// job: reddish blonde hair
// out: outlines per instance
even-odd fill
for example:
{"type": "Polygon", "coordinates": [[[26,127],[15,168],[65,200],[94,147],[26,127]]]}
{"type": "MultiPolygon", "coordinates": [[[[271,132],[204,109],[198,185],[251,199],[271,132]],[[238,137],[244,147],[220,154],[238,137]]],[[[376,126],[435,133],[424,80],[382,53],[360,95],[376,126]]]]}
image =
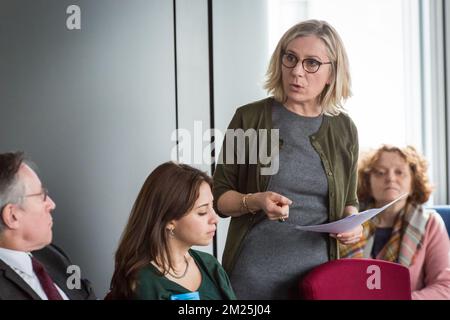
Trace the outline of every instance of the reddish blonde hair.
{"type": "Polygon", "coordinates": [[[411,146],[407,146],[403,148],[387,145],[382,145],[381,147],[365,154],[360,157],[358,171],[358,190],[357,192],[359,201],[368,205],[373,205],[375,201],[372,195],[370,184],[370,175],[372,172],[376,163],[380,158],[383,152],[395,152],[398,154],[405,160],[411,171],[412,181],[411,194],[408,198],[408,204],[417,205],[425,203],[429,198],[432,191],[432,187],[429,181],[427,174],[428,164],[425,158],[417,152],[415,148],[411,146]]]}

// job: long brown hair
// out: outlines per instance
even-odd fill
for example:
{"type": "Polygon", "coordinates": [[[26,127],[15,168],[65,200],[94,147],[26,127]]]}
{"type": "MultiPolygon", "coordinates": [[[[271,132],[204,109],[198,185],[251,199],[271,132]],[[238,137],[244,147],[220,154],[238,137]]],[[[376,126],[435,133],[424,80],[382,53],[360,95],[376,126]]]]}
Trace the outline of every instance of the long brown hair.
{"type": "Polygon", "coordinates": [[[131,299],[137,287],[137,278],[139,271],[153,261],[158,264],[165,274],[173,267],[168,245],[168,234],[166,227],[170,221],[180,219],[192,209],[199,195],[199,188],[204,181],[212,187],[212,180],[207,174],[185,164],[177,164],[173,162],[167,162],[157,167],[148,177],[141,189],[134,204],[127,224],[121,238],[115,257],[115,270],[111,282],[111,290],[107,298],[114,299],[131,299]]]}

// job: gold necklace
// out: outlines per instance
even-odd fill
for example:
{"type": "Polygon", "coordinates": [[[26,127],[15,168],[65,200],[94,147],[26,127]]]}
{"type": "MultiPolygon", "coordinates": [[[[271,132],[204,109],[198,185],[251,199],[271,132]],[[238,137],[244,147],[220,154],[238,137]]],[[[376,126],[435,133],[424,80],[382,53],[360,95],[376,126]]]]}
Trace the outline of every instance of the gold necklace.
{"type": "Polygon", "coordinates": [[[175,275],[173,274],[169,271],[168,270],[169,275],[176,279],[180,279],[186,276],[189,266],[189,262],[186,256],[184,256],[184,258],[186,266],[184,271],[182,275],[180,276],[175,275]]]}

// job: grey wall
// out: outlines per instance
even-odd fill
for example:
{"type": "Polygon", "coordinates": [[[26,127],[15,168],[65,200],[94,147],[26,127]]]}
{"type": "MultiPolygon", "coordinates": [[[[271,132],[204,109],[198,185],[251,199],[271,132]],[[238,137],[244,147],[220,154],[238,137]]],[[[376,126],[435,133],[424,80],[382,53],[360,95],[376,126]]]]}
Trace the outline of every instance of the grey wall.
{"type": "MultiPolygon", "coordinates": [[[[63,248],[80,268],[83,276],[91,280],[100,299],[106,293],[113,270],[113,256],[133,202],[147,175],[160,163],[170,160],[175,144],[171,139],[178,118],[178,126],[194,134],[194,121],[202,121],[202,137],[210,124],[210,95],[208,41],[208,0],[176,0],[176,57],[175,50],[173,0],[77,0],[0,0],[0,152],[23,149],[38,166],[40,175],[57,205],[54,215],[54,242],[63,248]],[[81,30],[66,30],[66,9],[71,3],[81,6],[81,30]]],[[[265,93],[261,88],[268,59],[267,45],[267,0],[213,0],[215,125],[224,132],[237,106],[264,97],[265,93]]],[[[229,219],[222,219],[217,233],[219,261],[222,255],[229,219]]],[[[191,162],[194,166],[210,172],[210,165],[191,162]]],[[[212,246],[195,248],[212,253],[212,246]]],[[[201,145],[202,151],[208,143],[206,139],[201,145]]]]}
{"type": "Polygon", "coordinates": [[[73,261],[81,266],[82,275],[91,279],[99,296],[106,292],[113,269],[113,254],[136,195],[147,175],[157,165],[169,159],[174,142],[169,139],[175,127],[175,91],[173,25],[173,10],[171,0],[134,0],[125,2],[120,0],[73,1],[53,0],[1,0],[0,5],[0,151],[24,149],[39,166],[41,176],[57,206],[54,216],[54,241],[68,252],[73,261]],[[69,32],[66,27],[66,7],[74,3],[81,6],[82,30],[69,32]]]}
{"type": "MultiPolygon", "coordinates": [[[[268,45],[267,0],[213,0],[214,73],[214,104],[215,127],[224,133],[237,107],[267,97],[263,87],[264,77],[269,59],[268,45]]],[[[220,220],[217,233],[218,247],[218,259],[222,257],[230,218],[220,220]]],[[[220,153],[221,143],[217,143],[216,155],[220,153]]]]}
{"type": "MultiPolygon", "coordinates": [[[[191,165],[211,174],[211,166],[201,160],[196,163],[195,158],[202,159],[202,152],[194,152],[199,149],[204,150],[209,145],[210,135],[207,131],[210,127],[209,65],[208,42],[208,8],[206,0],[177,0],[176,5],[176,27],[177,61],[178,128],[190,132],[191,136],[190,144],[180,140],[180,161],[191,165]],[[182,151],[187,148],[191,151],[191,156],[187,157],[182,151]],[[195,131],[196,123],[199,129],[200,136],[195,131]],[[207,141],[203,141],[203,134],[207,141]]],[[[207,247],[194,247],[198,249],[213,254],[213,245],[211,244],[207,247]]]]}

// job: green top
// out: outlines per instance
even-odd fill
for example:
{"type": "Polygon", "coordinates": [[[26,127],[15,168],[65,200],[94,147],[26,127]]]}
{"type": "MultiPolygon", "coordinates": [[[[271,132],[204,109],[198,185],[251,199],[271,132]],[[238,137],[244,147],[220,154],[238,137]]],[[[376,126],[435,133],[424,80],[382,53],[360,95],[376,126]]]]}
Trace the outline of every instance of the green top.
{"type": "MultiPolygon", "coordinates": [[[[340,219],[344,216],[344,207],[349,205],[358,206],[356,191],[357,187],[357,166],[359,147],[356,127],[348,115],[341,113],[336,116],[330,116],[324,115],[322,124],[317,133],[310,136],[311,143],[319,155],[323,164],[327,178],[329,193],[329,221],[334,221],[340,219]]],[[[255,163],[237,164],[237,151],[234,143],[234,164],[224,164],[219,161],[214,174],[214,185],[213,189],[215,210],[219,213],[217,202],[221,195],[228,191],[233,190],[244,194],[262,192],[267,190],[271,175],[261,175],[261,168],[270,167],[271,164],[255,163]]],[[[272,110],[273,98],[267,98],[238,108],[227,129],[241,129],[245,132],[249,129],[266,129],[269,137],[272,126],[272,110]]],[[[241,248],[241,243],[247,233],[253,226],[264,218],[264,214],[260,212],[255,215],[245,214],[239,217],[232,217],[229,228],[222,262],[225,270],[230,274],[233,269],[241,248]]],[[[329,253],[330,260],[339,258],[339,252],[336,240],[330,237],[331,243],[329,253]]],[[[246,139],[245,148],[245,159],[249,160],[249,150],[256,147],[251,139],[246,139]]],[[[225,136],[220,158],[226,160],[226,150],[227,136],[225,136]]],[[[269,142],[267,155],[271,155],[269,142]]]]}
{"type": "MultiPolygon", "coordinates": [[[[209,254],[199,251],[190,249],[189,252],[192,257],[201,271],[202,279],[200,286],[197,290],[200,296],[200,300],[232,300],[236,299],[235,295],[233,291],[228,277],[224,270],[217,260],[209,254]]],[[[161,275],[157,268],[151,264],[140,271],[138,277],[138,287],[136,293],[135,299],[142,300],[170,300],[171,295],[190,293],[191,291],[161,275]]]]}

